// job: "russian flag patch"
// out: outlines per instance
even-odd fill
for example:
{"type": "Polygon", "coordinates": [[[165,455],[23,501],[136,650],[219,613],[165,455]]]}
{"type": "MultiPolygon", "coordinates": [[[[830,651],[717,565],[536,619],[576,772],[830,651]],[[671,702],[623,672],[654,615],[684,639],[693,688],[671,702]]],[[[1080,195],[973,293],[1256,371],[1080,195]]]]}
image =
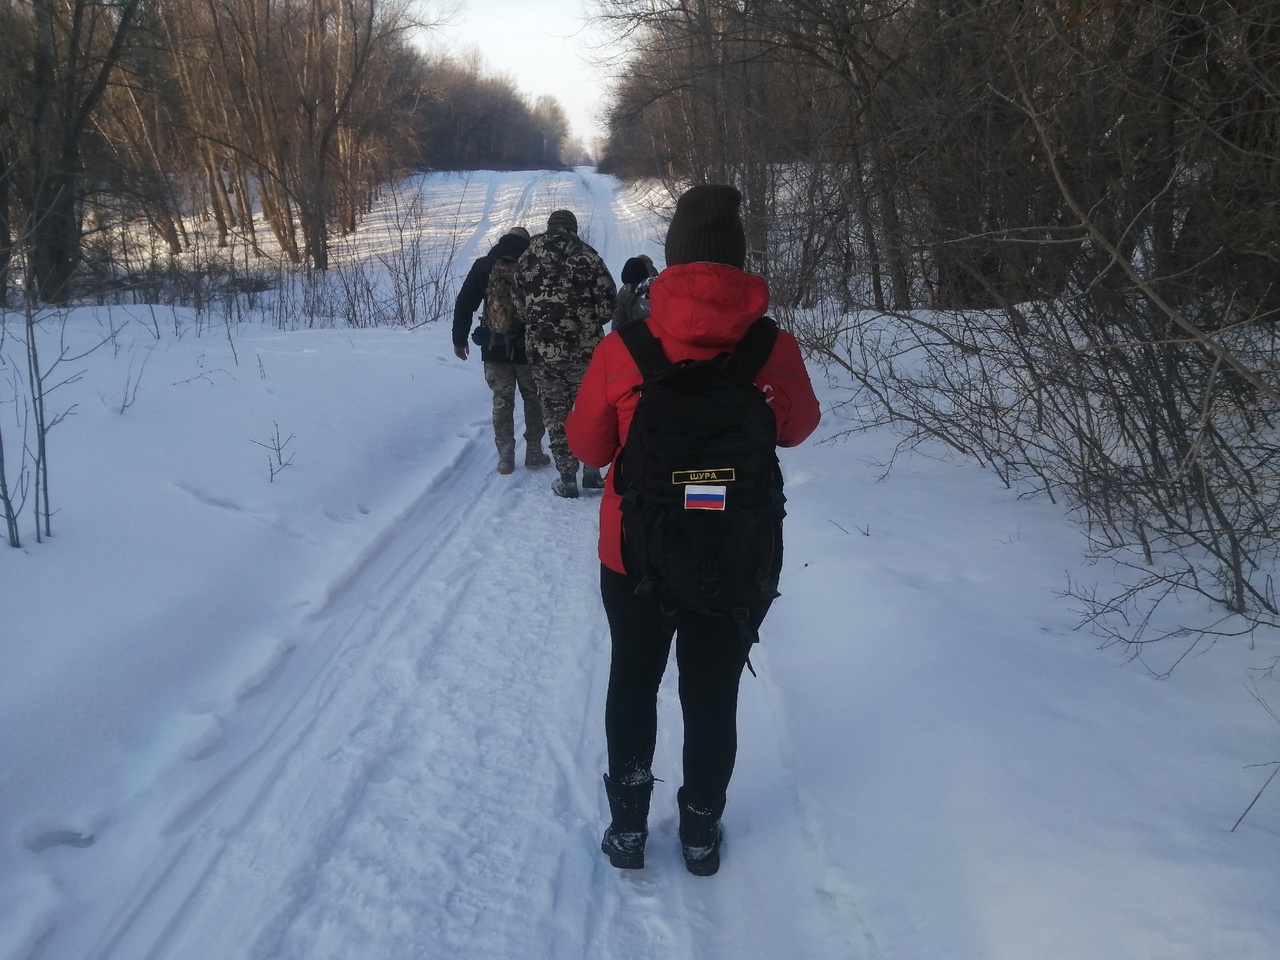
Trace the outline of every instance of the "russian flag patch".
{"type": "Polygon", "coordinates": [[[686,510],[725,510],[727,487],[691,484],[684,487],[684,506],[686,510]]]}

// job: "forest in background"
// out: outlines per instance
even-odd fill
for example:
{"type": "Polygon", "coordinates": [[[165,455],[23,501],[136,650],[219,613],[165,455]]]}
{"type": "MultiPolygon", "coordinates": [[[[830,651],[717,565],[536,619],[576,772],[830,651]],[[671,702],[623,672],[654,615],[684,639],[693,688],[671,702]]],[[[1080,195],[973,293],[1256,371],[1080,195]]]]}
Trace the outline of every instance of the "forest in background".
{"type": "Polygon", "coordinates": [[[110,5],[83,0],[0,0],[0,225],[0,286],[8,293],[19,275],[31,300],[58,305],[136,265],[111,225],[145,223],[159,250],[146,261],[178,256],[191,247],[185,224],[192,218],[214,223],[220,248],[234,235],[257,254],[260,230],[268,230],[289,261],[325,270],[332,235],[352,233],[380,188],[417,169],[559,167],[577,147],[565,142],[570,129],[563,107],[552,97],[526,98],[509,77],[488,72],[477,54],[453,57],[421,47],[442,26],[409,0],[118,0],[110,5]]]}
{"type": "Polygon", "coordinates": [[[1189,645],[1280,622],[1275,581],[1280,491],[1275,423],[1280,401],[1276,331],[1280,293],[1280,2],[1228,0],[595,0],[597,19],[626,50],[612,94],[602,170],[671,182],[733,182],[743,193],[751,268],[770,278],[775,312],[820,356],[849,378],[849,403],[865,424],[896,423],[907,446],[939,444],[994,468],[1007,483],[1064,501],[1088,531],[1093,553],[1129,571],[1121,596],[1080,596],[1096,627],[1133,647],[1176,635],[1189,645]],[[1163,596],[1190,593],[1211,601],[1202,624],[1163,623],[1156,612],[1163,596]]]}

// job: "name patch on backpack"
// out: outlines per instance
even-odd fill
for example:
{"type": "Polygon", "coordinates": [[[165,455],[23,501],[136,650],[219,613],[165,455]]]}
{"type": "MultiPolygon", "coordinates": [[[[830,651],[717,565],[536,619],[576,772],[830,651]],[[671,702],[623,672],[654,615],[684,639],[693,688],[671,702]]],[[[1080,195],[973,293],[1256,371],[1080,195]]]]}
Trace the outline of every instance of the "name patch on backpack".
{"type": "Polygon", "coordinates": [[[684,506],[686,510],[709,510],[724,511],[726,507],[726,496],[727,488],[723,486],[716,486],[689,484],[684,487],[684,506]]]}
{"type": "Polygon", "coordinates": [[[670,482],[674,485],[701,484],[720,484],[734,482],[736,478],[735,467],[714,469],[674,471],[670,482]]]}

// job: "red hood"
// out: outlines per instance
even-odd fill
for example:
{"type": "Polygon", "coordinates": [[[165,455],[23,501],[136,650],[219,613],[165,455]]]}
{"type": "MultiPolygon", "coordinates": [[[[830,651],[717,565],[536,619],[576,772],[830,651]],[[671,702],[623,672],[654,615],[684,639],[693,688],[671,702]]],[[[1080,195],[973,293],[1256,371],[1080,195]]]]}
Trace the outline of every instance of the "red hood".
{"type": "Polygon", "coordinates": [[[740,341],[752,323],[767,311],[769,303],[768,283],[763,278],[726,265],[704,262],[697,262],[668,267],[654,280],[650,289],[651,313],[649,323],[660,338],[668,337],[687,344],[706,347],[728,346],[740,341]]]}

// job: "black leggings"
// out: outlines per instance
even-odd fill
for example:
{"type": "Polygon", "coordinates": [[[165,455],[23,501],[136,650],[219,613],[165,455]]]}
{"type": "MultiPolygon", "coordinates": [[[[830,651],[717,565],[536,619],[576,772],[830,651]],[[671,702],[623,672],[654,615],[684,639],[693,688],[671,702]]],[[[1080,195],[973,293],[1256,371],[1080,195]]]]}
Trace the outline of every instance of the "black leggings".
{"type": "MultiPolygon", "coordinates": [[[[683,771],[685,795],[700,806],[722,807],[736,758],[737,742],[736,714],[739,683],[749,650],[740,629],[730,618],[691,613],[666,618],[654,603],[634,596],[635,580],[601,565],[601,593],[612,636],[612,655],[605,719],[610,779],[627,782],[652,769],[657,733],[657,695],[675,635],[679,695],[684,723],[683,771]]],[[[770,604],[765,603],[752,610],[751,626],[758,629],[770,604]]]]}

